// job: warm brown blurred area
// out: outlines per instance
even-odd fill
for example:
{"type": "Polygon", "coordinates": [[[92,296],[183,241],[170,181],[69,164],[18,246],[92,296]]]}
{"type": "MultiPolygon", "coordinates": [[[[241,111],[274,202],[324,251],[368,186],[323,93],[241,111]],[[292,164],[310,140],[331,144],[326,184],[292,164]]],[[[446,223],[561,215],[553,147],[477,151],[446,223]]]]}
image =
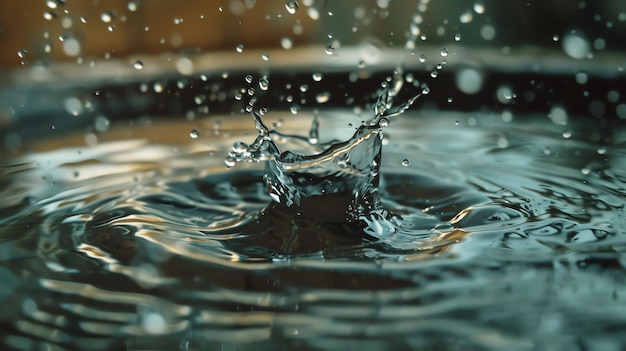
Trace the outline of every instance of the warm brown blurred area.
{"type": "Polygon", "coordinates": [[[561,42],[553,40],[572,32],[578,33],[598,50],[625,51],[626,47],[623,37],[626,33],[626,0],[591,1],[551,0],[527,0],[522,2],[493,0],[400,1],[382,0],[279,0],[273,1],[247,0],[24,0],[20,1],[4,1],[0,13],[0,68],[65,61],[114,59],[136,54],[148,54],[172,52],[209,52],[217,50],[234,51],[240,43],[245,49],[260,48],[289,48],[307,44],[349,46],[373,39],[377,47],[404,47],[412,23],[419,24],[419,45],[462,45],[468,47],[544,47],[560,50],[561,42]],[[288,3],[298,4],[290,12],[288,3]],[[428,3],[427,10],[419,10],[424,3],[428,3]]]}
{"type": "Polygon", "coordinates": [[[43,62],[74,60],[78,57],[93,58],[108,58],[125,57],[129,55],[173,51],[204,51],[217,49],[234,50],[241,43],[245,48],[262,47],[280,47],[282,38],[289,38],[294,45],[307,39],[307,35],[315,24],[302,10],[290,15],[282,1],[225,0],[221,1],[169,0],[28,0],[5,2],[0,13],[0,65],[6,67],[31,64],[38,61],[43,62]]]}

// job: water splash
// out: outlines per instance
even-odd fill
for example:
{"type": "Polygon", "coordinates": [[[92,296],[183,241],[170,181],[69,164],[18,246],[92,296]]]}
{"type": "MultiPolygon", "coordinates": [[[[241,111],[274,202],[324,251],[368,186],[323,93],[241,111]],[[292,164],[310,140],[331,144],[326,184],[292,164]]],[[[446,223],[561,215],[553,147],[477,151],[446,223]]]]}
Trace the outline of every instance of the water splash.
{"type": "Polygon", "coordinates": [[[399,104],[396,101],[405,81],[402,69],[398,68],[375,103],[373,117],[360,125],[350,139],[341,142],[335,140],[324,143],[319,142],[319,121],[316,114],[312,123],[308,137],[283,134],[274,129],[270,130],[263,121],[260,113],[251,110],[258,136],[249,147],[242,149],[234,147],[225,160],[228,167],[244,162],[266,162],[264,177],[270,197],[281,211],[322,224],[335,223],[360,224],[363,228],[363,235],[378,238],[387,236],[395,231],[390,214],[382,207],[378,192],[383,134],[382,129],[389,125],[389,119],[403,114],[421,95],[429,91],[425,86],[420,93],[399,104]],[[273,136],[279,137],[285,143],[297,145],[304,148],[303,152],[298,152],[288,146],[283,152],[273,136]],[[320,207],[327,207],[330,211],[319,211],[320,207]]]}

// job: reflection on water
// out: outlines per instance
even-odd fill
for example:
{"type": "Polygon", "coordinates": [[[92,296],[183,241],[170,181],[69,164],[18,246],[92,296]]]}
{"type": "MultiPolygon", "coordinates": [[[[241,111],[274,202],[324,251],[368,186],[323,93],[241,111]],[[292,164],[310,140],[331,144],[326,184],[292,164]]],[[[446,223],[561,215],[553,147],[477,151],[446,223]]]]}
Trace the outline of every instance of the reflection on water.
{"type": "MultiPolygon", "coordinates": [[[[11,349],[242,350],[300,349],[305,350],[531,350],[618,350],[626,341],[622,331],[626,301],[623,275],[626,220],[623,212],[626,129],[616,122],[605,135],[594,135],[588,121],[570,121],[566,134],[562,125],[546,122],[545,116],[480,114],[426,111],[408,113],[385,129],[379,194],[395,231],[388,236],[363,238],[351,235],[363,229],[346,224],[316,227],[272,208],[263,178],[263,164],[246,164],[227,171],[222,164],[233,143],[255,134],[239,128],[250,116],[214,116],[203,122],[196,138],[190,138],[187,122],[156,122],[148,128],[111,130],[98,145],[85,148],[83,139],[64,138],[65,148],[41,151],[13,158],[2,169],[0,259],[2,344],[11,349]],[[315,235],[291,235],[294,225],[308,226],[302,232],[315,235]],[[179,136],[166,141],[151,139],[167,133],[179,136]],[[269,230],[237,232],[233,228],[264,228],[269,230]]],[[[351,111],[329,110],[319,114],[322,138],[342,138],[350,123],[360,123],[351,111]]],[[[281,131],[302,130],[314,117],[301,111],[296,121],[278,113],[268,114],[266,123],[282,120],[281,131]]]]}

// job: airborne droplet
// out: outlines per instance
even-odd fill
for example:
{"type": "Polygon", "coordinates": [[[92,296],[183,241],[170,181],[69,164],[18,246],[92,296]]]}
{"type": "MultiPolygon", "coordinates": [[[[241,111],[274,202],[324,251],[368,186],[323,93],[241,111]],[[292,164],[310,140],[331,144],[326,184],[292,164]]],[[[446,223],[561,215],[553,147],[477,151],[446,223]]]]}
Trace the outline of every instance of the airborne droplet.
{"type": "Polygon", "coordinates": [[[299,5],[297,1],[295,0],[290,0],[285,3],[285,7],[288,13],[293,14],[295,14],[299,7],[299,5]]]}
{"type": "Polygon", "coordinates": [[[195,139],[199,137],[199,133],[198,130],[194,129],[192,130],[191,130],[189,134],[190,138],[195,139]]]}

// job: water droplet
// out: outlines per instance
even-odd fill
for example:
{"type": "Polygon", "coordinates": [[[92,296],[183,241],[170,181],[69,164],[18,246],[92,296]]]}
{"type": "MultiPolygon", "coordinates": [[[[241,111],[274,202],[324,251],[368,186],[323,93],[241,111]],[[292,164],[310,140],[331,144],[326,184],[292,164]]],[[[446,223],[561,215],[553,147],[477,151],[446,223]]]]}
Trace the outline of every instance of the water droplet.
{"type": "Polygon", "coordinates": [[[65,110],[70,114],[74,116],[76,116],[80,115],[83,111],[83,105],[81,101],[78,98],[74,97],[70,97],[66,99],[65,98],[64,104],[65,110]]]}
{"type": "Polygon", "coordinates": [[[472,68],[465,68],[456,72],[456,84],[459,90],[466,94],[474,94],[478,93],[481,89],[484,81],[483,75],[477,70],[472,68]]]}
{"type": "Polygon", "coordinates": [[[438,75],[438,71],[432,71],[430,74],[430,75],[432,78],[436,78],[438,75]]]}
{"type": "Polygon", "coordinates": [[[95,118],[94,122],[94,126],[97,132],[106,132],[109,128],[110,122],[108,118],[104,116],[100,115],[95,118]]]}
{"type": "Polygon", "coordinates": [[[299,7],[299,5],[297,1],[295,0],[290,0],[285,3],[285,7],[288,13],[293,14],[295,14],[299,7]]]}
{"type": "Polygon", "coordinates": [[[446,48],[442,48],[440,52],[440,54],[443,58],[444,57],[448,56],[449,50],[446,48]]]}
{"type": "Polygon", "coordinates": [[[572,136],[572,131],[570,130],[564,130],[562,134],[563,138],[568,139],[572,136]]]}
{"type": "Polygon", "coordinates": [[[315,82],[317,82],[321,81],[323,77],[322,73],[319,73],[317,72],[312,74],[312,77],[315,82]]]}
{"type": "Polygon", "coordinates": [[[323,92],[316,95],[316,101],[319,103],[323,103],[327,102],[330,98],[331,96],[330,92],[323,92]]]}
{"type": "Polygon", "coordinates": [[[103,12],[100,17],[101,21],[105,23],[110,23],[114,18],[114,16],[112,12],[103,12]]]}
{"type": "Polygon", "coordinates": [[[291,49],[293,47],[293,43],[291,39],[288,37],[282,37],[280,41],[281,47],[287,50],[291,49]]]}
{"type": "Polygon", "coordinates": [[[251,75],[246,75],[245,78],[244,78],[247,83],[252,83],[253,79],[253,76],[251,75]]]}
{"type": "Polygon", "coordinates": [[[173,22],[175,23],[173,24],[179,25],[177,24],[182,24],[184,20],[182,19],[184,18],[174,18],[173,22]]]}
{"type": "Polygon", "coordinates": [[[482,14],[485,12],[485,8],[484,4],[480,2],[476,2],[475,4],[474,2],[473,8],[474,12],[478,14],[482,14]]]}
{"type": "Polygon", "coordinates": [[[63,41],[63,52],[68,56],[74,57],[79,55],[81,48],[80,44],[77,39],[72,38],[68,38],[63,41]]]}
{"type": "Polygon", "coordinates": [[[325,53],[329,55],[333,55],[335,51],[335,49],[333,45],[328,45],[325,49],[325,53]]]}
{"type": "Polygon", "coordinates": [[[410,165],[410,160],[406,159],[405,159],[401,162],[402,166],[406,167],[410,165]]]}
{"type": "Polygon", "coordinates": [[[428,86],[424,86],[422,89],[422,94],[424,95],[428,95],[430,92],[430,88],[428,86]]]}
{"type": "Polygon", "coordinates": [[[240,44],[236,46],[236,52],[241,53],[244,51],[244,46],[241,44],[240,44]]]}
{"type": "Polygon", "coordinates": [[[22,58],[26,57],[26,56],[28,53],[28,51],[24,49],[17,51],[17,53],[18,57],[22,58]]]}
{"type": "Polygon", "coordinates": [[[143,69],[144,65],[142,61],[138,60],[133,64],[133,66],[134,68],[138,70],[139,70],[143,69]]]}
{"type": "Polygon", "coordinates": [[[575,79],[578,84],[586,84],[588,80],[588,76],[587,73],[583,72],[579,72],[575,74],[575,79]]]}
{"type": "Polygon", "coordinates": [[[59,6],[58,5],[54,0],[47,0],[46,3],[47,7],[51,9],[55,9],[59,6]]]}
{"type": "Polygon", "coordinates": [[[160,93],[163,92],[164,88],[164,86],[159,82],[155,82],[153,85],[153,89],[156,93],[160,93]]]}
{"type": "Polygon", "coordinates": [[[57,18],[57,16],[56,12],[50,11],[48,12],[44,12],[43,15],[44,19],[49,20],[53,20],[51,19],[57,18]]]}
{"type": "Polygon", "coordinates": [[[573,31],[564,36],[562,43],[562,47],[566,54],[573,58],[578,59],[583,59],[587,57],[590,53],[591,47],[589,43],[585,37],[581,34],[575,31],[573,31]]]}
{"type": "Polygon", "coordinates": [[[163,316],[159,314],[154,312],[150,312],[143,316],[142,326],[147,333],[156,335],[164,333],[168,329],[167,323],[163,316]]]}
{"type": "Polygon", "coordinates": [[[484,25],[481,29],[480,33],[482,38],[487,41],[492,40],[495,38],[496,32],[495,27],[494,27],[491,25],[484,25]]]}
{"type": "Polygon", "coordinates": [[[503,85],[498,88],[496,94],[498,100],[502,103],[510,103],[516,95],[513,92],[511,87],[507,85],[503,85]]]}
{"type": "Polygon", "coordinates": [[[383,118],[380,119],[378,124],[379,124],[380,127],[384,128],[389,126],[389,121],[388,119],[383,117],[383,118]]]}
{"type": "Polygon", "coordinates": [[[419,56],[418,59],[420,63],[424,63],[426,60],[426,56],[422,54],[422,55],[419,56]]]}
{"type": "Polygon", "coordinates": [[[465,24],[468,23],[472,22],[473,18],[473,14],[469,10],[465,12],[460,16],[460,22],[465,24]]]}
{"type": "Polygon", "coordinates": [[[269,80],[267,77],[263,77],[259,80],[258,84],[259,88],[263,91],[267,91],[269,88],[269,80]]]}
{"type": "Polygon", "coordinates": [[[232,150],[237,153],[243,153],[249,150],[249,145],[244,142],[240,141],[236,141],[233,145],[232,150]]]}
{"type": "Polygon", "coordinates": [[[462,34],[459,33],[455,34],[454,39],[455,41],[459,42],[461,39],[461,35],[462,34]]]}
{"type": "Polygon", "coordinates": [[[135,12],[138,8],[139,5],[138,2],[134,1],[129,1],[127,5],[128,10],[132,12],[135,12]]]}
{"type": "Polygon", "coordinates": [[[265,53],[261,55],[262,59],[265,61],[269,61],[269,54],[265,53]]]}
{"type": "Polygon", "coordinates": [[[306,84],[302,84],[299,88],[300,91],[304,93],[304,92],[308,91],[309,86],[306,84]]]}
{"type": "Polygon", "coordinates": [[[194,129],[189,132],[189,134],[190,138],[195,139],[199,137],[199,133],[198,130],[194,129]]]}
{"type": "Polygon", "coordinates": [[[229,168],[234,167],[236,165],[236,161],[234,157],[230,156],[229,156],[227,157],[226,157],[224,162],[225,162],[226,167],[229,168]]]}

